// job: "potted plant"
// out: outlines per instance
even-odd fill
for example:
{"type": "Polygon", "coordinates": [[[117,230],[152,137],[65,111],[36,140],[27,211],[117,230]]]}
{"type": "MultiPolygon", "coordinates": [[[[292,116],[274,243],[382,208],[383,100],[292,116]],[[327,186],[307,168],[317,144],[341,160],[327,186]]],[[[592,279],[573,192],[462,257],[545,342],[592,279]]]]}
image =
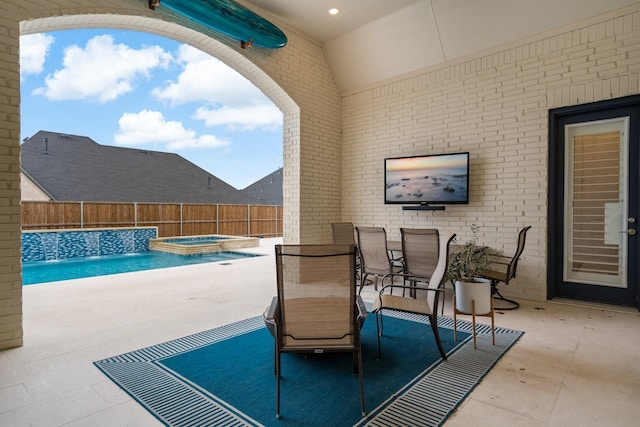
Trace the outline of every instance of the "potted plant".
{"type": "Polygon", "coordinates": [[[454,283],[456,299],[456,310],[463,313],[483,315],[491,312],[491,290],[490,281],[481,277],[484,272],[489,269],[491,262],[491,257],[499,252],[478,244],[479,224],[471,224],[472,238],[462,245],[455,246],[451,254],[446,279],[454,283]]]}

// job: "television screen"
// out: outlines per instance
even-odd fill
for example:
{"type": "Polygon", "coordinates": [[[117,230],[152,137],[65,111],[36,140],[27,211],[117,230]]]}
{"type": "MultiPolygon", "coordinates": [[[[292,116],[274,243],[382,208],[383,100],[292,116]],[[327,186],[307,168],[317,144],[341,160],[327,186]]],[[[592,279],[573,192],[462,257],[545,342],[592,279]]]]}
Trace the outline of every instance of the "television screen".
{"type": "Polygon", "coordinates": [[[469,200],[468,188],[469,180],[469,152],[458,153],[390,158],[385,159],[385,204],[468,204],[469,200]]]}

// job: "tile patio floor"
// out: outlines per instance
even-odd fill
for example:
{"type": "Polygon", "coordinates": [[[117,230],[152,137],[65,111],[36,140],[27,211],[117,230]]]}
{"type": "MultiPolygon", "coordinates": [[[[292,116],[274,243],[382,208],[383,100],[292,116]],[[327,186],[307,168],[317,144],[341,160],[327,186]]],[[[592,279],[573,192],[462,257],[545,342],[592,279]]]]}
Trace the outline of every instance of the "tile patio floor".
{"type": "MultiPolygon", "coordinates": [[[[159,422],[93,366],[93,361],[173,339],[261,314],[275,292],[273,245],[279,239],[264,239],[255,250],[270,256],[232,261],[227,264],[208,264],[28,286],[24,288],[24,347],[0,352],[0,426],[159,426],[159,422]]],[[[522,308],[495,315],[497,325],[525,331],[525,335],[500,361],[447,422],[445,426],[640,426],[640,316],[636,310],[565,302],[538,302],[521,300],[522,308]]],[[[365,300],[372,301],[375,294],[371,286],[362,291],[365,300]]],[[[445,314],[451,312],[449,298],[445,314]]]]}

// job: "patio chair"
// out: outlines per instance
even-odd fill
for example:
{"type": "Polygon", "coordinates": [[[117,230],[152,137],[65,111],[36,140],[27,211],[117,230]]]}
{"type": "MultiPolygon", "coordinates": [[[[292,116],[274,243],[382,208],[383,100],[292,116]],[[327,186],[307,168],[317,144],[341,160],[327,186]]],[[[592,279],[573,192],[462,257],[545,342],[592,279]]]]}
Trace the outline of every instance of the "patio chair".
{"type": "Polygon", "coordinates": [[[437,314],[440,298],[444,296],[444,285],[448,266],[449,246],[456,234],[440,237],[437,230],[426,230],[409,232],[405,229],[403,237],[403,249],[406,259],[410,260],[407,269],[413,269],[414,273],[394,273],[386,275],[382,278],[382,287],[376,300],[372,311],[376,316],[376,323],[378,334],[378,360],[381,356],[381,337],[384,331],[383,324],[383,311],[390,310],[427,316],[439,351],[443,359],[448,359],[441,342],[437,326],[438,315],[437,314]],[[430,272],[426,266],[431,263],[434,240],[438,242],[437,263],[434,270],[430,272]],[[425,258],[424,267],[417,266],[415,262],[425,258]],[[402,295],[394,294],[394,290],[402,290],[402,295]],[[416,273],[424,268],[425,275],[416,273]],[[403,278],[402,282],[396,282],[395,278],[403,278]],[[410,291],[408,296],[406,290],[410,291]],[[407,280],[410,284],[406,285],[407,280]]]}
{"type": "Polygon", "coordinates": [[[396,272],[403,271],[402,258],[395,259],[391,258],[388,248],[386,230],[382,227],[355,227],[356,231],[359,251],[361,259],[361,265],[360,286],[359,293],[361,293],[364,286],[367,281],[368,276],[373,276],[374,289],[378,291],[378,280],[382,276],[396,272]]]}
{"type": "Polygon", "coordinates": [[[353,373],[359,375],[362,415],[366,413],[365,406],[360,333],[360,328],[368,315],[362,299],[356,293],[355,264],[355,247],[351,245],[276,245],[277,294],[265,314],[265,321],[271,323],[275,340],[275,374],[277,379],[276,396],[276,417],[280,418],[281,362],[281,354],[289,352],[300,353],[350,352],[353,356],[353,373]]]}
{"type": "MultiPolygon", "coordinates": [[[[410,278],[414,275],[424,282],[424,278],[430,278],[436,269],[439,257],[439,233],[437,229],[427,229],[401,228],[401,241],[404,265],[404,271],[409,278],[408,280],[414,287],[417,281],[410,278]]],[[[415,296],[415,291],[412,291],[412,296],[415,296]]]]}
{"type": "Polygon", "coordinates": [[[532,226],[525,226],[519,231],[518,236],[515,254],[511,257],[500,255],[492,255],[491,257],[489,270],[485,271],[481,277],[491,280],[491,292],[495,299],[511,304],[509,307],[494,307],[495,310],[511,310],[516,309],[520,306],[517,301],[505,298],[499,291],[497,287],[501,281],[507,286],[510,280],[515,279],[519,260],[524,250],[526,239],[526,234],[532,226]]]}
{"type": "Polygon", "coordinates": [[[355,236],[355,229],[353,223],[349,222],[340,222],[336,223],[331,223],[332,228],[333,244],[349,244],[356,245],[355,236]]]}
{"type": "MultiPolygon", "coordinates": [[[[356,245],[355,232],[354,226],[352,222],[340,222],[336,223],[331,223],[332,228],[333,244],[349,244],[356,245]]],[[[356,247],[356,280],[359,281],[361,273],[361,258],[357,246],[356,247]]]]}

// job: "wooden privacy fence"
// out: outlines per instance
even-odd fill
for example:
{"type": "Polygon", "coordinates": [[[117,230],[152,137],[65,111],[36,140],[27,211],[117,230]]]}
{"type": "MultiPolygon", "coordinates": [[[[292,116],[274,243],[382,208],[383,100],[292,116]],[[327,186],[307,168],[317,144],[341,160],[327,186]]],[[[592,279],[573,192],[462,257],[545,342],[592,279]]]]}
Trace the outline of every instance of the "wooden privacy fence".
{"type": "Polygon", "coordinates": [[[282,205],[234,205],[212,204],[162,203],[112,203],[90,202],[22,202],[22,230],[133,227],[158,226],[158,237],[182,236],[216,234],[253,237],[281,237],[283,213],[282,205]]]}

